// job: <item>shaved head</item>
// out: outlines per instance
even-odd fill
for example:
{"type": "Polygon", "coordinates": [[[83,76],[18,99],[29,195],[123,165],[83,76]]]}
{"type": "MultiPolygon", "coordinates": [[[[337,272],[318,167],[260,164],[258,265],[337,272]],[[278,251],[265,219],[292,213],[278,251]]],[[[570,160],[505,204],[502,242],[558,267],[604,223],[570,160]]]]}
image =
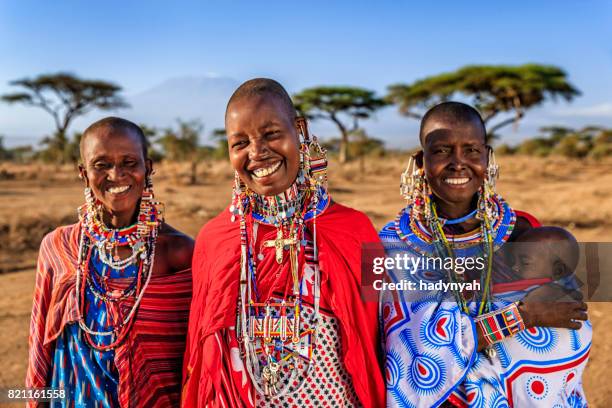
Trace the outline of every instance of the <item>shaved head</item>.
{"type": "Polygon", "coordinates": [[[464,103],[451,101],[449,102],[443,102],[431,108],[426,112],[421,121],[419,135],[421,146],[424,146],[428,128],[427,125],[434,120],[447,122],[453,124],[475,124],[480,130],[481,128],[484,141],[486,142],[486,129],[481,116],[477,110],[471,106],[464,103]]]}
{"type": "Polygon", "coordinates": [[[85,144],[85,140],[91,135],[101,130],[105,130],[111,133],[126,132],[130,132],[138,136],[142,146],[143,158],[148,159],[148,141],[140,127],[131,121],[117,117],[106,117],[91,124],[83,133],[80,143],[80,151],[81,159],[83,159],[83,148],[85,144]]]}
{"type": "Polygon", "coordinates": [[[240,85],[232,95],[227,103],[226,112],[226,116],[232,104],[240,100],[255,97],[269,97],[274,98],[280,102],[292,122],[296,117],[296,111],[290,96],[281,84],[274,80],[266,78],[256,78],[247,81],[240,85]]]}

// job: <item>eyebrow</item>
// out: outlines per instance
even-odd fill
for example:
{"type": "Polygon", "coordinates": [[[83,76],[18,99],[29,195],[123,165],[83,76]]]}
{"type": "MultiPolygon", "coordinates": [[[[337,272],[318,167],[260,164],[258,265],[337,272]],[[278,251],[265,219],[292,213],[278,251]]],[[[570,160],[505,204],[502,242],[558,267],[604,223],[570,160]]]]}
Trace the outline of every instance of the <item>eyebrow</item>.
{"type": "Polygon", "coordinates": [[[260,130],[275,126],[279,126],[279,123],[273,120],[272,120],[265,122],[261,127],[260,125],[260,130]]]}
{"type": "MultiPolygon", "coordinates": [[[[101,154],[103,155],[94,156],[89,162],[93,162],[101,160],[108,160],[109,156],[105,154],[101,154]]],[[[123,159],[127,158],[134,159],[134,158],[139,159],[140,157],[140,153],[139,155],[135,155],[130,153],[125,153],[120,157],[123,159]]]]}

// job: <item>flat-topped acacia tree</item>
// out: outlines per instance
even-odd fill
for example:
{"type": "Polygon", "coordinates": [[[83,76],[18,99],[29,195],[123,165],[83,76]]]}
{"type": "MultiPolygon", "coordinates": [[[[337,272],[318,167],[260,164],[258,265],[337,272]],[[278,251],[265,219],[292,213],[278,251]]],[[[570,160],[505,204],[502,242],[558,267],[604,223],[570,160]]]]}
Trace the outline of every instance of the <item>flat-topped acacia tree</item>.
{"type": "Polygon", "coordinates": [[[368,119],[379,109],[387,105],[384,99],[377,97],[374,92],[363,88],[343,86],[321,86],[319,87],[307,88],[293,96],[294,105],[300,114],[311,120],[322,119],[330,120],[337,126],[341,136],[339,154],[339,161],[344,164],[348,159],[348,151],[349,135],[359,128],[358,122],[362,119],[368,119]]]}
{"type": "Polygon", "coordinates": [[[2,95],[1,98],[4,102],[12,104],[18,103],[43,109],[53,117],[56,129],[53,137],[46,140],[47,145],[57,151],[59,159],[64,161],[69,143],[67,137],[67,130],[74,119],[87,113],[94,109],[109,110],[127,107],[127,103],[118,95],[122,88],[112,83],[100,80],[81,79],[72,73],[60,73],[40,75],[34,78],[26,78],[10,81],[11,85],[20,87],[21,91],[2,95]]]}
{"type": "Polygon", "coordinates": [[[490,138],[501,128],[510,124],[517,124],[528,109],[540,105],[550,99],[555,100],[560,98],[569,101],[581,93],[567,80],[567,74],[560,68],[548,65],[526,64],[517,66],[501,65],[474,65],[466,66],[455,71],[432,76],[418,80],[410,84],[396,84],[388,87],[387,101],[397,105],[401,114],[410,118],[420,119],[424,111],[437,103],[455,98],[464,98],[481,112],[490,138]],[[512,115],[493,124],[493,118],[502,113],[508,113],[512,115]]]}

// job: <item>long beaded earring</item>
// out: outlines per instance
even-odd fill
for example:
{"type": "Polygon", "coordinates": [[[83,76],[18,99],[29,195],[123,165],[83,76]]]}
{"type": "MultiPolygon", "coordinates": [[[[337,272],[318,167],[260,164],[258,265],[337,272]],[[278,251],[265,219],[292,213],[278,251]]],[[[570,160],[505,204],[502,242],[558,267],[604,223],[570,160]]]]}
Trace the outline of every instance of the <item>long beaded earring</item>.
{"type": "Polygon", "coordinates": [[[485,215],[490,220],[497,217],[497,208],[494,203],[493,199],[496,193],[496,181],[499,176],[499,166],[496,161],[495,155],[492,147],[488,146],[488,162],[483,183],[479,191],[478,212],[477,218],[483,220],[485,215]]]}
{"type": "Polygon", "coordinates": [[[232,191],[232,196],[230,210],[232,214],[231,219],[232,222],[235,221],[236,217],[240,214],[242,206],[241,200],[242,200],[243,191],[245,187],[242,181],[239,176],[237,171],[234,171],[234,181],[232,191]]]}
{"type": "Polygon", "coordinates": [[[424,173],[424,169],[418,166],[414,155],[412,155],[409,160],[406,170],[402,173],[400,181],[400,194],[407,200],[407,206],[411,206],[411,211],[423,221],[426,222],[431,218],[431,209],[429,204],[430,198],[430,189],[424,173]]]}
{"type": "Polygon", "coordinates": [[[298,118],[298,123],[302,137],[300,148],[300,157],[302,168],[304,171],[304,176],[309,178],[310,184],[313,186],[321,186],[326,187],[328,179],[327,176],[327,168],[328,164],[326,150],[320,145],[316,136],[311,136],[309,133],[307,123],[304,118],[298,118]]]}

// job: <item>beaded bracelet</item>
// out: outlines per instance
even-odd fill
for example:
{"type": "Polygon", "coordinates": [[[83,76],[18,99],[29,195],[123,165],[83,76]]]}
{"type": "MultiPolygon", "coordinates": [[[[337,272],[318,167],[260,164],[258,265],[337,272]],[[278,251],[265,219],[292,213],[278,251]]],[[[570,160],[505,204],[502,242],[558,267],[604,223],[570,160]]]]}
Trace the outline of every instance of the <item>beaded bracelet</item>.
{"type": "Polygon", "coordinates": [[[519,302],[515,302],[501,309],[478,316],[474,319],[477,326],[480,327],[488,346],[503,340],[504,338],[512,336],[525,329],[525,325],[518,309],[519,302]]]}

